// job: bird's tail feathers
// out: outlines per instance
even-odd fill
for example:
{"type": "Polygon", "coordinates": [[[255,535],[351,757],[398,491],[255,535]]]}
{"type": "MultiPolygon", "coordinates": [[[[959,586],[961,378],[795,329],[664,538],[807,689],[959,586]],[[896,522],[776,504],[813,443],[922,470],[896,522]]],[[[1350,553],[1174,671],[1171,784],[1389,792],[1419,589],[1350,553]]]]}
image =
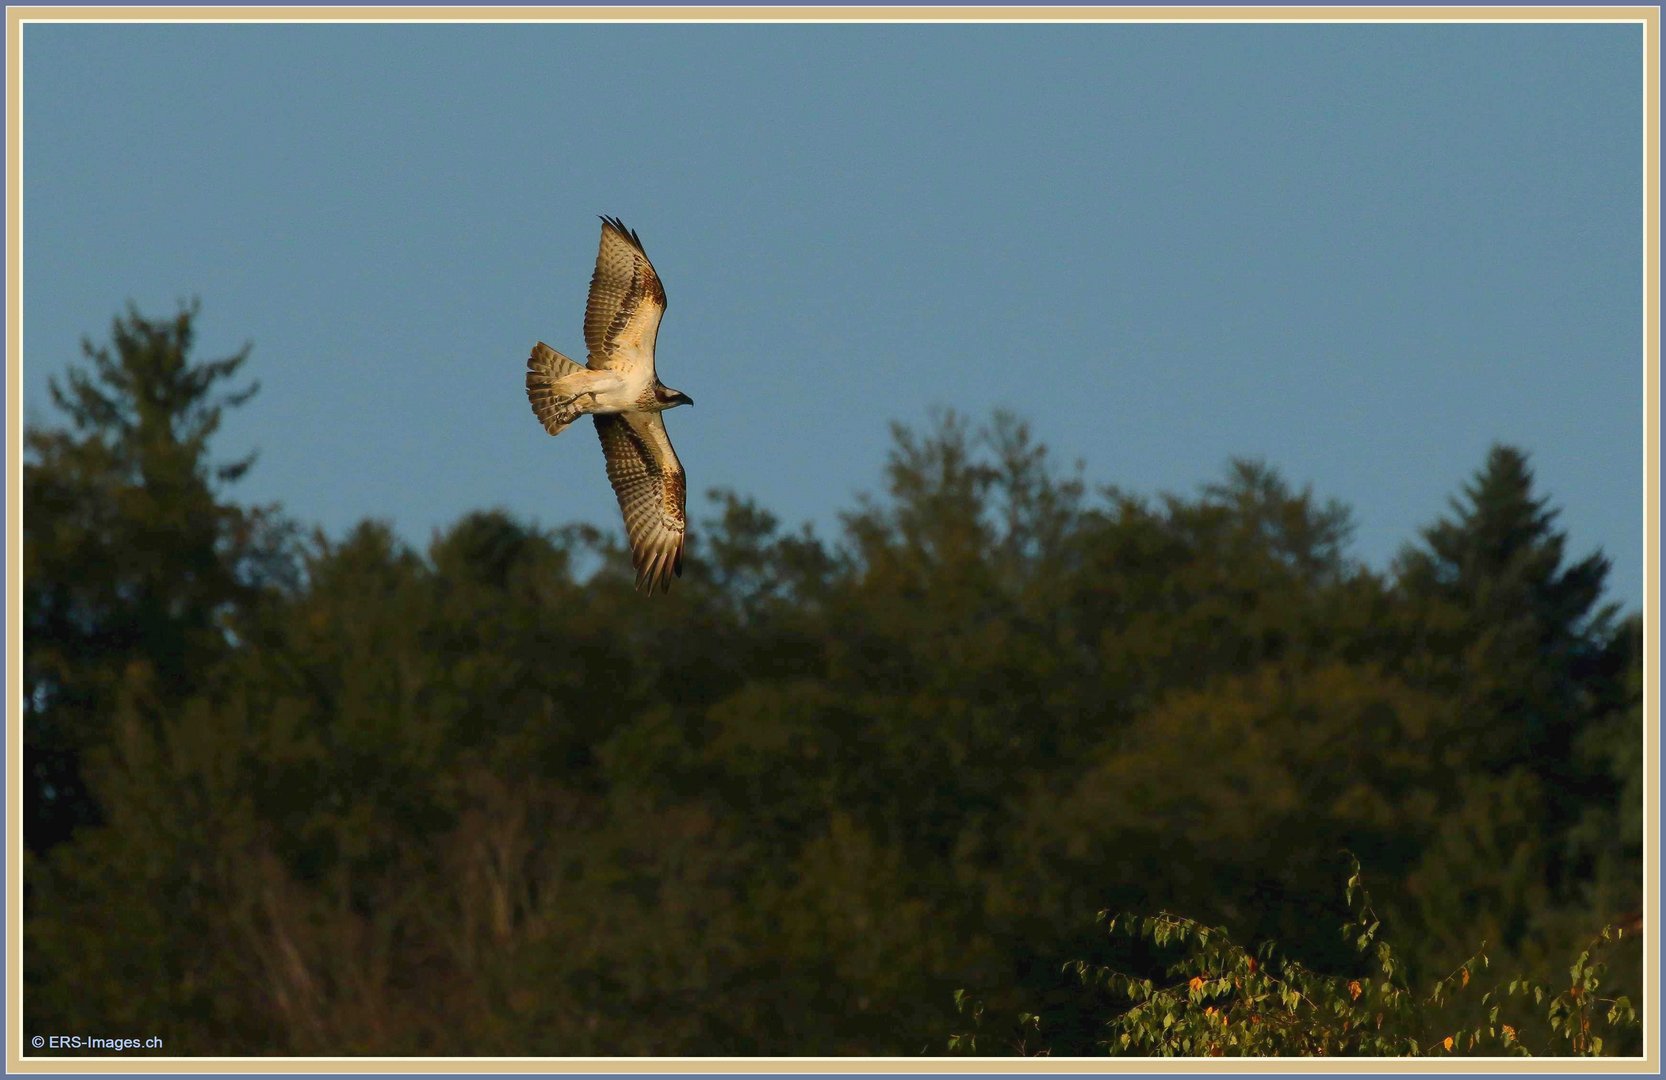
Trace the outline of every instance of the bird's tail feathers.
{"type": "Polygon", "coordinates": [[[527,361],[526,390],[533,411],[550,435],[557,435],[582,413],[562,391],[555,384],[564,377],[587,368],[539,341],[534,347],[527,361]]]}

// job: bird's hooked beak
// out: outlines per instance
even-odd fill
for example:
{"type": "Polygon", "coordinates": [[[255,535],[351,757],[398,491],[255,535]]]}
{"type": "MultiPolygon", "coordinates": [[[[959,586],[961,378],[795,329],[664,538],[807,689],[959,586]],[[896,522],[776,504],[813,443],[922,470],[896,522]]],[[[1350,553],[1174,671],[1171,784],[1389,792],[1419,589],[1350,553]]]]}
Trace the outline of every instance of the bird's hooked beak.
{"type": "Polygon", "coordinates": [[[685,393],[679,391],[674,393],[673,400],[674,404],[689,405],[693,405],[693,399],[685,393]]]}

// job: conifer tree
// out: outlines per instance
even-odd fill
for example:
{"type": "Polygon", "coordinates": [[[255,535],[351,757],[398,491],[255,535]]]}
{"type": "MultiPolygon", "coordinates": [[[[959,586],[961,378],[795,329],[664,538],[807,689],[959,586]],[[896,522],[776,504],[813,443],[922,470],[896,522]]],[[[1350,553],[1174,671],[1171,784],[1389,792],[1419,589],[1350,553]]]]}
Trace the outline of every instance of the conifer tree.
{"type": "Polygon", "coordinates": [[[1545,773],[1559,789],[1569,786],[1574,742],[1589,716],[1591,678],[1615,677],[1613,605],[1599,606],[1610,561],[1598,551],[1571,565],[1565,563],[1567,535],[1554,526],[1558,512],[1535,492],[1526,454],[1510,446],[1494,445],[1482,469],[1452,504],[1453,515],[1423,530],[1423,545],[1403,552],[1398,570],[1403,589],[1423,606],[1427,647],[1435,664],[1447,667],[1441,680],[1466,694],[1475,761],[1499,773],[1523,764],[1545,773]]]}
{"type": "Polygon", "coordinates": [[[85,751],[102,740],[115,701],[125,694],[161,710],[181,700],[236,638],[242,619],[268,584],[284,577],[283,526],[270,511],[248,510],[222,502],[219,490],[247,473],[253,455],[223,464],[210,460],[209,444],[226,410],[246,403],[258,387],[226,388],[247,359],[248,348],[216,361],[192,362],[195,304],[169,318],[150,320],[133,308],[113,322],[110,344],[82,343],[86,361],[50,384],[53,403],[68,417],[68,427],[40,427],[27,433],[24,478],[24,556],[26,841],[40,852],[60,843],[77,826],[99,820],[97,802],[84,786],[85,751]]]}

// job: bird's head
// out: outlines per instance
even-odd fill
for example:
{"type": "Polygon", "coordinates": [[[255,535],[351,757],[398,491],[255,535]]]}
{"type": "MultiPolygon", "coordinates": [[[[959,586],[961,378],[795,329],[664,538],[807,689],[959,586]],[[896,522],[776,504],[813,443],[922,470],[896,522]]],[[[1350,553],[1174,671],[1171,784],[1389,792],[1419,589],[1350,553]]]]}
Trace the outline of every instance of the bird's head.
{"type": "Polygon", "coordinates": [[[666,409],[682,405],[692,405],[693,401],[691,397],[681,392],[659,384],[656,388],[656,396],[666,409]]]}

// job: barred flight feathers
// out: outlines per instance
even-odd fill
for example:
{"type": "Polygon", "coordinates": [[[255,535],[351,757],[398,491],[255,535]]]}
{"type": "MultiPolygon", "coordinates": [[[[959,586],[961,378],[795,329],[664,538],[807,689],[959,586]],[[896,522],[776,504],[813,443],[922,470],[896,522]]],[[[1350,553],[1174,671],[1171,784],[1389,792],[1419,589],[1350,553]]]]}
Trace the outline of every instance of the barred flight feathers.
{"type": "Polygon", "coordinates": [[[586,308],[584,332],[591,368],[623,368],[644,365],[651,374],[657,330],[666,307],[665,291],[636,234],[614,218],[605,217],[586,308]]]}
{"type": "Polygon", "coordinates": [[[681,575],[686,532],[686,484],[684,471],[671,444],[661,414],[654,412],[637,413],[595,414],[594,419],[606,460],[607,472],[622,512],[630,544],[637,587],[650,594],[669,590],[670,578],[681,575]]]}

